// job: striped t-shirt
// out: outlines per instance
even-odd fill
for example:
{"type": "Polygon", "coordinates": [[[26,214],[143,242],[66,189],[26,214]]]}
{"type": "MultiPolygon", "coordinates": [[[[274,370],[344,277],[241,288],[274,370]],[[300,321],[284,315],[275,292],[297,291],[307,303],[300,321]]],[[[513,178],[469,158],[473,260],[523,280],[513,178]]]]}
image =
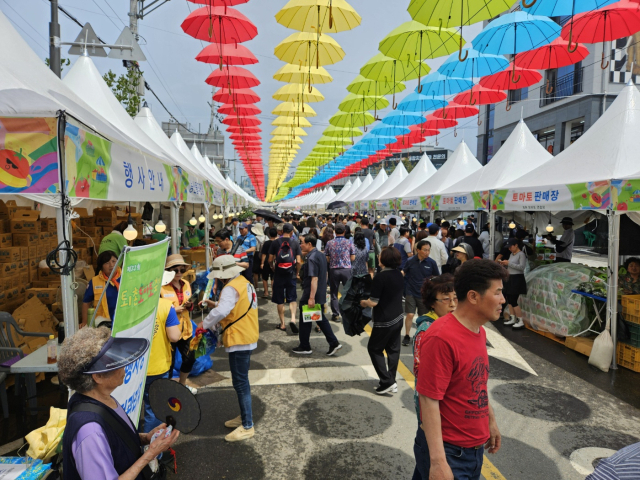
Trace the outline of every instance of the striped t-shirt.
{"type": "Polygon", "coordinates": [[[640,442],[624,448],[620,450],[610,457],[601,461],[594,472],[585,479],[588,480],[635,480],[640,479],[640,442]]]}

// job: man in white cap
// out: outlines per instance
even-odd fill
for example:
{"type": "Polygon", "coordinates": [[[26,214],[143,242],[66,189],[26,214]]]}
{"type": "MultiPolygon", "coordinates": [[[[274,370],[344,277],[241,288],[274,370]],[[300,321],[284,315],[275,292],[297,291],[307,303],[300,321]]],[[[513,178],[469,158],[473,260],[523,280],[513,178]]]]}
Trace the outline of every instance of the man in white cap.
{"type": "Polygon", "coordinates": [[[224,286],[221,292],[219,302],[204,300],[212,310],[199,326],[213,331],[219,323],[221,330],[221,338],[229,357],[229,361],[232,378],[232,383],[238,397],[240,408],[240,416],[226,422],[225,426],[235,430],[224,438],[229,442],[235,442],[253,437],[255,433],[253,424],[251,394],[248,374],[250,363],[251,352],[256,349],[259,336],[257,295],[253,285],[242,274],[244,268],[239,267],[231,255],[215,258],[208,279],[220,279],[224,286]]]}

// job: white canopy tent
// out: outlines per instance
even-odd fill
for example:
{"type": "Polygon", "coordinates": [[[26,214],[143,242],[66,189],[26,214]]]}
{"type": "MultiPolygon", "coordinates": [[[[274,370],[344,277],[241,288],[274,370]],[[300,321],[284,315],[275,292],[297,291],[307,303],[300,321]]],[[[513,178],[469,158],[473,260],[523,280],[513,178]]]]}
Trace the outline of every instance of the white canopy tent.
{"type": "Polygon", "coordinates": [[[352,183],[350,179],[349,179],[345,185],[342,188],[336,195],[336,196],[333,201],[340,201],[341,197],[347,194],[349,189],[352,187],[352,183]]]}
{"type": "Polygon", "coordinates": [[[327,204],[331,202],[336,196],[336,194],[332,187],[328,187],[325,191],[324,195],[314,203],[316,203],[316,208],[319,209],[324,209],[326,205],[327,204]]]}
{"type": "Polygon", "coordinates": [[[381,168],[378,174],[370,185],[361,193],[360,197],[365,198],[369,195],[374,192],[378,189],[386,182],[387,182],[389,177],[384,169],[385,168],[381,168]]]}
{"type": "Polygon", "coordinates": [[[357,177],[348,189],[346,187],[341,190],[334,201],[346,201],[345,198],[347,197],[362,185],[362,181],[360,177],[357,177]]]}
{"type": "Polygon", "coordinates": [[[397,197],[403,198],[407,193],[412,191],[434,175],[437,171],[429,158],[425,153],[421,159],[408,175],[405,180],[399,185],[397,197]]]}
{"type": "Polygon", "coordinates": [[[358,188],[352,189],[353,191],[349,192],[349,194],[344,196],[342,200],[343,201],[350,203],[361,199],[361,193],[369,187],[373,182],[373,178],[371,174],[367,174],[367,175],[358,188]]]}
{"type": "Polygon", "coordinates": [[[408,172],[400,160],[392,173],[384,184],[374,192],[373,192],[366,197],[360,199],[361,201],[382,200],[387,200],[385,199],[396,197],[394,189],[397,189],[408,176],[408,172]]]}

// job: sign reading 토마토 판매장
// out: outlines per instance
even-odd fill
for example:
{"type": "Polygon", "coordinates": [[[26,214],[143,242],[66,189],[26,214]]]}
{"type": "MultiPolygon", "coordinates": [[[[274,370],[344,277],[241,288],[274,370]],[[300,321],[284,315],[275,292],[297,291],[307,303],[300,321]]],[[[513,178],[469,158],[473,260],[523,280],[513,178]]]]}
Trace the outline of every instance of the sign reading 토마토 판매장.
{"type": "MultiPolygon", "coordinates": [[[[165,261],[169,244],[167,239],[161,242],[141,247],[127,247],[125,251],[114,319],[112,331],[112,335],[117,338],[145,338],[151,342],[162,283],[165,261]]],[[[141,407],[150,351],[147,351],[142,357],[132,364],[125,367],[125,378],[123,384],[114,391],[113,396],[123,407],[137,428],[141,407]]]]}

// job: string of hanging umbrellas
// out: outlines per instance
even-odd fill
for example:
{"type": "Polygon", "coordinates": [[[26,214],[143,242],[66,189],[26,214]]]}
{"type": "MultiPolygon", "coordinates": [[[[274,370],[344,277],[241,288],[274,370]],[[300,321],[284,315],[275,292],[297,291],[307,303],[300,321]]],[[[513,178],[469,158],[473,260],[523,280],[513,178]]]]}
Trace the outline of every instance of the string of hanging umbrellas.
{"type": "MultiPolygon", "coordinates": [[[[502,102],[508,98],[504,91],[524,88],[539,83],[543,76],[537,71],[572,65],[586,58],[589,50],[578,43],[600,43],[630,36],[640,30],[640,5],[637,0],[538,0],[522,5],[522,10],[506,14],[489,23],[473,42],[473,48],[465,47],[463,38],[458,35],[458,50],[435,72],[422,79],[418,72],[419,84],[415,91],[397,105],[393,102],[394,111],[381,120],[383,124],[403,128],[403,132],[395,132],[376,127],[347,152],[338,144],[330,154],[332,162],[326,161],[322,172],[304,178],[305,172],[287,186],[294,187],[284,198],[299,196],[356,172],[413,144],[422,142],[428,136],[438,135],[440,129],[456,127],[458,119],[479,115],[478,106],[502,102]],[[571,16],[563,28],[551,20],[549,16],[571,16]],[[510,63],[504,55],[513,58],[510,63]]],[[[480,3],[476,0],[440,0],[436,2],[413,0],[408,9],[415,19],[391,32],[380,44],[380,52],[390,57],[397,56],[411,61],[412,51],[416,62],[427,58],[429,49],[424,49],[423,39],[432,26],[439,32],[454,24],[456,16],[464,12],[457,26],[494,17],[520,2],[497,0],[480,3]],[[408,42],[413,36],[421,39],[416,44],[408,42]],[[415,32],[403,37],[403,30],[415,32]]],[[[364,110],[356,116],[354,122],[342,125],[347,128],[366,127],[376,119],[364,110]]],[[[423,67],[413,67],[404,78],[402,73],[396,76],[405,81],[423,67]]],[[[382,58],[375,56],[360,72],[370,74],[364,68],[382,58]]],[[[601,68],[608,68],[603,49],[601,68]]],[[[451,50],[444,41],[439,50],[451,50]]],[[[552,94],[552,86],[546,85],[547,94],[552,94]]],[[[507,100],[506,109],[511,108],[507,100]]]]}
{"type": "Polygon", "coordinates": [[[361,16],[344,0],[290,0],[275,16],[277,22],[296,31],[275,47],[274,53],[278,58],[286,63],[274,76],[276,80],[285,82],[284,86],[276,91],[273,98],[281,102],[272,113],[278,117],[271,123],[276,127],[271,133],[269,164],[269,181],[266,195],[267,199],[271,201],[286,178],[288,170],[307,134],[304,129],[311,126],[308,118],[315,117],[316,113],[309,104],[322,101],[324,97],[314,85],[330,83],[333,79],[323,67],[337,63],[344,58],[345,53],[338,43],[327,33],[335,33],[353,29],[361,24],[361,16]]]}
{"type": "Polygon", "coordinates": [[[249,0],[187,0],[193,3],[203,5],[190,13],[181,26],[185,33],[195,38],[209,43],[197,56],[195,60],[218,66],[207,78],[206,83],[218,89],[213,96],[213,101],[223,104],[218,109],[236,152],[241,161],[259,200],[265,200],[264,173],[262,163],[262,154],[260,120],[256,117],[262,111],[254,105],[261,100],[252,89],[261,83],[245,66],[259,63],[250,50],[241,44],[256,37],[258,32],[257,28],[245,15],[231,7],[249,2],[249,0]]]}

